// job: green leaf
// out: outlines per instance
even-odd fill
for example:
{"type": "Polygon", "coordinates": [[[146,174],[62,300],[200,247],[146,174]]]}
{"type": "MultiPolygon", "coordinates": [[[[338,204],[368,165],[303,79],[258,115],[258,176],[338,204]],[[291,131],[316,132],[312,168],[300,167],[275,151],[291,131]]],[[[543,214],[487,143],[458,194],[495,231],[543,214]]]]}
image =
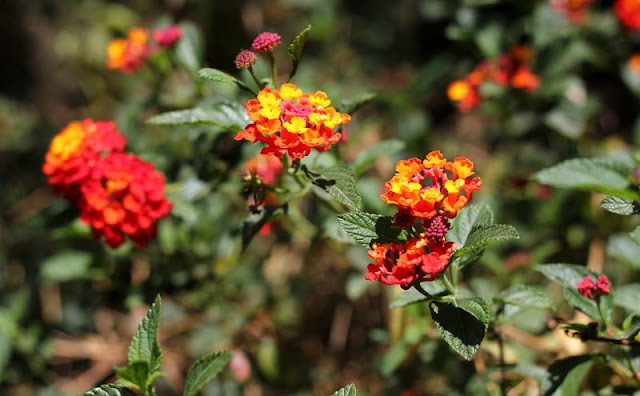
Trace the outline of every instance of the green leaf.
{"type": "Polygon", "coordinates": [[[84,396],[137,396],[137,393],[131,390],[112,385],[103,385],[93,389],[84,393],[84,396]]]}
{"type": "Polygon", "coordinates": [[[640,257],[640,245],[628,234],[621,233],[610,236],[606,249],[607,255],[616,259],[636,269],[640,268],[640,262],[637,257],[640,257]]]}
{"type": "Polygon", "coordinates": [[[455,242],[458,247],[464,247],[468,237],[471,232],[473,227],[478,224],[493,224],[493,213],[491,209],[488,205],[483,205],[473,204],[475,205],[470,205],[459,211],[456,217],[451,222],[451,229],[447,234],[447,240],[455,242]]]}
{"type": "Polygon", "coordinates": [[[531,308],[547,310],[554,310],[554,306],[545,291],[537,287],[525,285],[513,285],[501,293],[495,300],[503,303],[526,308],[531,308]]]}
{"type": "Polygon", "coordinates": [[[161,297],[158,295],[136,332],[129,347],[128,358],[129,363],[142,361],[147,363],[150,375],[159,369],[162,362],[163,356],[162,352],[158,343],[158,330],[161,313],[161,297]]]}
{"type": "Polygon", "coordinates": [[[406,240],[408,236],[407,231],[398,228],[394,228],[392,224],[392,218],[364,212],[354,212],[343,213],[338,215],[338,222],[342,227],[355,241],[368,247],[374,242],[391,243],[406,240]]]}
{"type": "Polygon", "coordinates": [[[640,312],[640,307],[638,303],[638,296],[640,296],[640,284],[629,284],[618,287],[617,286],[613,295],[613,304],[621,307],[626,309],[631,312],[640,312]]]}
{"type": "Polygon", "coordinates": [[[585,376],[589,370],[593,362],[593,355],[581,355],[579,356],[572,356],[564,359],[558,360],[549,366],[546,378],[542,381],[541,388],[541,392],[543,396],[571,396],[579,394],[579,388],[585,376]]]}
{"type": "MultiPolygon", "coordinates": [[[[395,297],[388,307],[393,308],[401,307],[418,302],[427,300],[427,297],[414,288],[412,288],[403,291],[395,297]]],[[[443,284],[441,280],[438,279],[433,281],[421,283],[421,287],[429,294],[435,297],[447,293],[447,289],[443,284]]]]}
{"type": "Polygon", "coordinates": [[[89,253],[69,250],[58,253],[47,259],[41,264],[40,274],[44,282],[62,282],[77,279],[90,277],[90,265],[93,258],[89,253]]]}
{"type": "Polygon", "coordinates": [[[352,114],[358,110],[359,108],[372,101],[377,97],[377,93],[363,93],[351,99],[344,100],[339,107],[340,111],[345,113],[352,114]]]}
{"type": "Polygon", "coordinates": [[[583,296],[579,294],[577,288],[573,288],[565,287],[563,291],[563,295],[569,304],[576,309],[584,313],[590,317],[596,320],[602,320],[599,310],[595,301],[583,296]]]}
{"type": "Polygon", "coordinates": [[[640,226],[639,226],[635,228],[629,235],[633,241],[634,241],[640,245],[640,226]]]}
{"type": "Polygon", "coordinates": [[[456,306],[453,302],[445,301],[434,301],[430,303],[431,315],[436,324],[437,329],[449,346],[466,360],[471,360],[478,349],[486,334],[489,320],[489,310],[485,301],[479,297],[458,300],[456,306]]]}
{"type": "Polygon", "coordinates": [[[217,376],[220,371],[226,367],[233,357],[233,353],[226,351],[221,351],[208,354],[196,361],[188,372],[183,391],[183,396],[194,396],[199,392],[217,376]]]}
{"type": "Polygon", "coordinates": [[[199,76],[216,82],[225,83],[229,83],[234,84],[240,88],[245,90],[255,95],[256,93],[244,83],[238,79],[228,74],[216,69],[210,68],[203,68],[198,71],[199,76]]]}
{"type": "Polygon", "coordinates": [[[353,165],[353,171],[356,176],[360,175],[374,163],[377,158],[383,155],[388,156],[392,155],[404,149],[406,144],[403,141],[395,139],[388,140],[385,140],[378,143],[361,152],[356,158],[353,165]]]}
{"type": "Polygon", "coordinates": [[[150,384],[149,380],[151,375],[148,363],[145,361],[129,361],[126,367],[116,367],[114,370],[121,380],[118,385],[130,386],[144,391],[150,384]]]}
{"type": "Polygon", "coordinates": [[[463,255],[471,252],[488,244],[488,243],[513,239],[518,239],[519,235],[513,226],[501,224],[477,224],[473,226],[466,240],[463,248],[459,249],[455,252],[455,257],[459,257],[463,255]]]}
{"type": "Polygon", "coordinates": [[[251,122],[250,118],[246,115],[246,109],[240,104],[233,102],[222,102],[214,104],[211,109],[197,108],[167,112],[153,116],[147,120],[147,123],[159,125],[197,125],[201,124],[217,126],[225,130],[237,131],[242,129],[251,122]]]}
{"type": "Polygon", "coordinates": [[[578,283],[586,276],[595,276],[596,274],[590,271],[584,266],[572,264],[544,264],[535,266],[535,269],[542,273],[551,280],[556,281],[569,288],[576,288],[578,283]]]}
{"type": "Polygon", "coordinates": [[[332,396],[356,396],[356,388],[354,384],[349,384],[338,390],[331,395],[332,396]]]}
{"type": "Polygon", "coordinates": [[[640,196],[636,193],[626,189],[630,186],[629,176],[632,170],[629,164],[609,159],[596,158],[596,159],[581,158],[568,160],[556,165],[538,172],[532,177],[537,181],[543,184],[556,187],[599,192],[633,199],[640,200],[640,196]]]}
{"type": "Polygon", "coordinates": [[[640,208],[632,199],[616,197],[617,196],[607,196],[602,200],[600,204],[602,208],[610,212],[621,215],[625,215],[640,214],[640,208]]]}
{"type": "Polygon", "coordinates": [[[177,42],[175,51],[178,62],[193,72],[197,71],[202,66],[203,52],[203,41],[199,29],[195,24],[187,22],[180,23],[183,33],[181,39],[177,42]]]}
{"type": "Polygon", "coordinates": [[[289,45],[287,49],[289,56],[292,60],[292,69],[289,76],[289,80],[295,76],[297,69],[301,60],[302,52],[308,34],[311,28],[311,25],[308,25],[302,32],[297,35],[289,45]]]}
{"type": "Polygon", "coordinates": [[[337,201],[343,204],[353,211],[358,211],[362,209],[362,199],[357,190],[355,177],[352,171],[347,166],[340,165],[324,169],[319,172],[327,179],[335,181],[327,186],[326,191],[337,201]]]}

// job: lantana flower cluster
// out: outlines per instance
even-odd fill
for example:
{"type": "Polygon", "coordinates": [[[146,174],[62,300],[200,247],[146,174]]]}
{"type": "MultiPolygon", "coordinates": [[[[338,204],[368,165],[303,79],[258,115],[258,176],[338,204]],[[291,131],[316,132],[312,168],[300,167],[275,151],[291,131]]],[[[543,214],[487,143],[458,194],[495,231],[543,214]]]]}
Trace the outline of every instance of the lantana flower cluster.
{"type": "Polygon", "coordinates": [[[386,184],[381,198],[388,204],[397,206],[398,211],[393,220],[394,227],[406,229],[411,236],[405,241],[394,243],[374,243],[368,254],[376,263],[368,266],[367,280],[377,280],[384,284],[397,284],[406,290],[418,282],[434,280],[438,274],[447,268],[451,255],[456,249],[456,243],[446,240],[446,235],[451,227],[449,220],[455,218],[458,212],[471,201],[473,192],[479,190],[481,183],[481,178],[471,176],[475,175],[473,163],[465,157],[458,157],[451,161],[447,161],[440,151],[433,151],[426,155],[424,160],[413,158],[399,161],[396,165],[396,173],[386,184]]]}
{"type": "Polygon", "coordinates": [[[477,106],[481,99],[480,87],[486,82],[491,82],[505,86],[509,86],[529,92],[536,90],[540,83],[540,78],[531,71],[530,66],[532,55],[530,48],[515,44],[508,52],[493,60],[484,61],[477,65],[474,70],[463,79],[453,81],[447,88],[447,94],[449,99],[457,103],[458,110],[462,112],[468,112],[477,106]]]}
{"type": "Polygon", "coordinates": [[[605,275],[599,275],[595,281],[592,276],[587,276],[580,281],[576,286],[578,291],[581,295],[590,299],[595,300],[601,296],[610,294],[610,283],[608,277],[605,275]]]}
{"type": "Polygon", "coordinates": [[[349,122],[351,118],[349,114],[339,112],[333,107],[325,92],[319,91],[309,94],[304,92],[293,83],[285,83],[279,89],[265,88],[260,91],[255,99],[250,99],[246,104],[248,114],[254,122],[246,126],[244,130],[237,133],[235,140],[246,140],[252,142],[261,142],[267,145],[260,152],[265,155],[273,155],[280,157],[286,154],[293,158],[302,158],[308,155],[313,148],[319,151],[324,151],[342,139],[342,134],[335,129],[349,122]]]}
{"type": "Polygon", "coordinates": [[[61,194],[71,203],[79,208],[81,221],[89,224],[96,238],[104,237],[108,245],[114,248],[122,244],[127,236],[138,246],[144,246],[150,237],[155,236],[157,220],[167,215],[170,211],[172,204],[164,197],[165,189],[164,176],[151,165],[132,154],[123,151],[126,140],[112,121],[96,121],[86,119],[82,121],[73,121],[54,137],[46,154],[43,172],[47,175],[49,184],[55,192],[61,194]]]}
{"type": "Polygon", "coordinates": [[[549,3],[552,8],[559,13],[565,18],[571,22],[575,24],[581,24],[586,20],[588,7],[591,2],[592,4],[594,0],[549,0],[549,3]]]}
{"type": "Polygon", "coordinates": [[[633,29],[640,29],[640,0],[617,0],[614,5],[614,10],[620,21],[625,27],[633,29]]]}
{"type": "Polygon", "coordinates": [[[145,64],[148,57],[166,48],[173,46],[182,37],[182,30],[180,26],[176,25],[172,25],[166,28],[153,30],[151,33],[148,29],[139,27],[133,28],[129,31],[125,39],[115,39],[110,42],[107,48],[107,67],[110,69],[119,70],[126,73],[134,73],[145,64]]]}

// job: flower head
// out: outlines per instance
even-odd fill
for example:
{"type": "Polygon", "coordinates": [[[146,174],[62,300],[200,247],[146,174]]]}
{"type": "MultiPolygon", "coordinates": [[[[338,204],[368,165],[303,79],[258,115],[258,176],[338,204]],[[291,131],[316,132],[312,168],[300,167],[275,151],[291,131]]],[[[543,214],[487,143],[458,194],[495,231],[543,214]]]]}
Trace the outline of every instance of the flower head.
{"type": "Polygon", "coordinates": [[[442,272],[448,265],[451,254],[455,251],[456,243],[447,241],[421,237],[419,238],[412,238],[400,243],[393,243],[373,244],[372,249],[367,255],[377,263],[368,265],[368,273],[364,275],[366,279],[371,281],[376,280],[384,284],[393,285],[399,285],[404,289],[410,288],[415,282],[430,281],[435,279],[438,273],[442,272]]]}
{"type": "Polygon", "coordinates": [[[270,52],[274,49],[279,45],[281,40],[281,36],[276,33],[268,32],[263,32],[258,35],[253,41],[252,46],[257,52],[261,53],[270,52]]]}
{"type": "Polygon", "coordinates": [[[287,154],[293,158],[301,158],[307,156],[313,147],[319,151],[326,151],[331,145],[341,141],[342,134],[333,130],[351,120],[351,116],[345,113],[340,113],[330,106],[331,102],[325,93],[320,91],[312,94],[307,94],[293,84],[287,82],[278,89],[265,88],[260,91],[256,99],[249,100],[246,104],[248,114],[254,122],[248,125],[236,135],[235,140],[247,140],[251,142],[259,141],[267,145],[260,153],[267,155],[274,155],[280,157],[287,154]]]}
{"type": "Polygon", "coordinates": [[[592,276],[587,276],[582,279],[576,286],[578,290],[579,294],[590,299],[594,300],[598,298],[603,295],[610,295],[610,283],[608,277],[605,275],[601,275],[597,277],[595,284],[592,276]]]}
{"type": "Polygon", "coordinates": [[[257,62],[257,58],[254,52],[249,50],[241,50],[237,55],[235,60],[235,64],[238,69],[248,68],[257,62]]]}
{"type": "Polygon", "coordinates": [[[636,0],[617,0],[614,5],[614,10],[621,22],[624,26],[633,29],[640,29],[640,1],[636,0]]]}
{"type": "Polygon", "coordinates": [[[149,43],[149,33],[147,29],[141,28],[134,28],[129,31],[126,39],[116,39],[111,41],[107,48],[107,67],[116,70],[120,70],[126,73],[134,73],[142,66],[151,52],[151,47],[149,43]]]}
{"type": "Polygon", "coordinates": [[[472,193],[480,188],[481,178],[470,178],[474,173],[472,162],[464,157],[456,157],[453,162],[448,162],[439,151],[433,151],[422,161],[416,158],[399,161],[396,166],[396,173],[392,179],[385,183],[385,191],[381,196],[382,200],[389,204],[396,205],[399,210],[408,210],[415,218],[429,219],[439,216],[453,218],[471,199],[472,193]]]}
{"type": "Polygon", "coordinates": [[[586,20],[587,14],[587,8],[589,4],[593,2],[593,0],[549,0],[549,4],[555,11],[559,13],[565,18],[574,24],[578,24],[582,23],[586,20]]]}
{"type": "Polygon", "coordinates": [[[55,192],[63,194],[71,201],[75,201],[79,192],[79,187],[89,176],[92,167],[100,157],[106,153],[123,150],[126,142],[125,138],[117,129],[114,122],[108,121],[94,121],[89,118],[82,121],[72,121],[54,137],[45,156],[45,162],[42,169],[48,178],[48,182],[55,192]]]}
{"type": "Polygon", "coordinates": [[[116,152],[101,158],[96,162],[89,177],[81,186],[81,195],[78,205],[80,209],[82,221],[90,225],[94,236],[105,238],[108,245],[115,248],[124,242],[125,236],[129,237],[136,246],[145,246],[149,238],[155,236],[157,220],[169,213],[172,205],[164,196],[165,185],[163,175],[154,169],[152,165],[131,154],[122,152],[116,152]]]}
{"type": "Polygon", "coordinates": [[[155,41],[160,47],[166,48],[170,47],[174,44],[181,38],[183,33],[182,28],[178,25],[172,25],[162,29],[158,29],[154,30],[152,34],[155,41]]]}

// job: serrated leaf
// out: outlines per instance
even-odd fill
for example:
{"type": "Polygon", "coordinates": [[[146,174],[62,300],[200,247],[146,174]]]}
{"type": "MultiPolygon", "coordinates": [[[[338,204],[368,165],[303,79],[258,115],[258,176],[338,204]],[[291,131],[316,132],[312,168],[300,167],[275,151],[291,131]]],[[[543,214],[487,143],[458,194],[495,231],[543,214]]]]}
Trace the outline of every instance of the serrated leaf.
{"type": "Polygon", "coordinates": [[[638,303],[638,298],[640,295],[640,284],[629,284],[618,287],[617,286],[613,295],[613,303],[618,306],[622,307],[632,312],[640,312],[640,306],[638,303]]]}
{"type": "Polygon", "coordinates": [[[331,395],[332,396],[356,396],[356,388],[354,384],[349,384],[338,390],[331,395]]]}
{"type": "Polygon", "coordinates": [[[112,385],[103,385],[93,389],[84,393],[84,396],[138,396],[135,392],[129,389],[116,386],[112,385]]]}
{"type": "Polygon", "coordinates": [[[311,25],[308,25],[302,32],[297,35],[289,45],[287,49],[289,56],[292,60],[292,69],[289,76],[289,80],[294,77],[296,73],[301,59],[302,53],[307,36],[311,28],[311,25]]]}
{"type": "Polygon", "coordinates": [[[519,235],[513,226],[501,224],[478,224],[474,225],[465,242],[463,247],[455,252],[455,257],[459,257],[463,255],[471,252],[486,245],[491,242],[504,241],[514,239],[518,239],[519,235]]]}
{"type": "Polygon", "coordinates": [[[60,252],[46,259],[41,265],[40,274],[44,282],[62,282],[77,279],[86,278],[90,277],[90,268],[92,257],[89,253],[78,251],[73,251],[69,250],[60,252]]]}
{"type": "Polygon", "coordinates": [[[222,102],[216,104],[209,109],[200,108],[172,111],[153,116],[147,120],[147,123],[159,125],[213,125],[221,128],[225,130],[230,130],[234,131],[242,129],[251,122],[250,118],[246,115],[246,110],[242,105],[232,102],[222,102]]]}
{"type": "Polygon", "coordinates": [[[491,209],[488,205],[483,205],[473,204],[475,205],[470,205],[459,211],[456,217],[451,222],[451,229],[447,234],[447,240],[455,242],[458,247],[463,247],[473,227],[478,224],[493,224],[493,213],[491,209]]]}
{"type": "Polygon", "coordinates": [[[577,288],[573,288],[565,287],[563,291],[563,295],[569,304],[576,309],[584,313],[590,317],[597,320],[603,320],[599,312],[597,305],[595,301],[583,296],[579,294],[577,288]]]}
{"type": "Polygon", "coordinates": [[[549,366],[546,377],[541,384],[541,392],[543,396],[566,396],[578,394],[579,387],[592,363],[593,355],[580,355],[558,360],[549,366]],[[579,375],[572,375],[576,369],[578,371],[574,373],[579,375]],[[573,391],[573,393],[568,392],[573,391]]]}
{"type": "Polygon", "coordinates": [[[629,164],[609,159],[597,159],[579,158],[565,161],[561,163],[536,173],[532,178],[540,183],[556,187],[599,192],[634,199],[639,199],[640,197],[637,193],[627,190],[630,184],[629,175],[632,170],[629,164]]]}
{"type": "Polygon", "coordinates": [[[196,361],[188,372],[183,391],[183,396],[194,396],[199,392],[217,376],[219,372],[223,370],[233,358],[233,353],[226,351],[221,351],[208,354],[196,361]]]}
{"type": "Polygon", "coordinates": [[[130,363],[139,361],[146,362],[149,368],[150,375],[159,369],[163,359],[163,355],[158,342],[158,330],[161,313],[161,297],[158,295],[142,322],[139,326],[132,340],[128,354],[128,360],[130,363]]]}
{"type": "Polygon", "coordinates": [[[392,155],[404,149],[406,144],[403,141],[395,139],[388,140],[385,140],[378,143],[361,152],[356,158],[353,165],[353,171],[356,176],[360,175],[374,163],[377,158],[383,155],[388,156],[392,155]]]}
{"type": "Polygon", "coordinates": [[[496,299],[498,301],[503,303],[521,307],[530,308],[554,310],[554,306],[545,291],[537,287],[525,285],[513,285],[501,293],[496,299]]]}
{"type": "MultiPolygon", "coordinates": [[[[401,307],[418,302],[427,300],[427,297],[414,288],[412,288],[403,291],[395,297],[388,307],[393,308],[401,307]]],[[[447,290],[440,279],[421,283],[421,287],[429,294],[435,297],[441,295],[446,294],[447,290]]]]}
{"type": "Polygon", "coordinates": [[[144,391],[150,383],[150,375],[151,375],[148,363],[145,361],[129,361],[126,367],[117,367],[114,369],[116,374],[120,377],[120,384],[137,388],[144,391]]]}
{"type": "Polygon", "coordinates": [[[352,114],[358,110],[359,108],[372,101],[377,97],[377,93],[363,93],[351,99],[344,100],[339,108],[341,112],[352,114]]]}
{"type": "Polygon", "coordinates": [[[406,240],[408,236],[407,231],[398,228],[394,228],[392,224],[392,218],[364,212],[354,212],[343,213],[338,215],[338,222],[341,226],[355,241],[368,247],[374,242],[391,243],[406,240]]]}
{"type": "Polygon", "coordinates": [[[607,196],[601,201],[600,206],[604,209],[610,212],[621,215],[629,215],[636,214],[640,213],[640,208],[632,199],[624,198],[613,196],[607,196]]]}
{"type": "Polygon", "coordinates": [[[457,300],[457,307],[453,302],[445,301],[434,301],[429,304],[432,317],[440,334],[450,347],[466,360],[471,360],[478,349],[486,334],[489,320],[489,310],[485,301],[479,297],[457,300]]]}
{"type": "Polygon", "coordinates": [[[245,90],[253,94],[257,94],[255,92],[240,80],[228,74],[216,69],[210,68],[203,68],[198,71],[198,75],[203,78],[205,78],[215,82],[225,83],[229,83],[234,84],[240,88],[245,90]]]}
{"type": "Polygon", "coordinates": [[[320,171],[323,177],[334,181],[334,183],[327,186],[326,191],[337,201],[343,204],[353,211],[358,211],[362,209],[362,198],[357,190],[355,177],[351,169],[345,166],[338,165],[333,167],[324,169],[320,171]]]}

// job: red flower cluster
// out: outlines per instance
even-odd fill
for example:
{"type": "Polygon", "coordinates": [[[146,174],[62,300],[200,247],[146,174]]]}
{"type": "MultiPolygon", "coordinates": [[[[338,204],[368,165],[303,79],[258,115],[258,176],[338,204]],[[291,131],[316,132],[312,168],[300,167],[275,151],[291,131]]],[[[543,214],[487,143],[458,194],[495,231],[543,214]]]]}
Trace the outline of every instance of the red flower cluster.
{"type": "Polygon", "coordinates": [[[452,228],[448,219],[452,219],[472,199],[472,193],[480,188],[481,178],[469,178],[474,174],[473,163],[465,157],[458,157],[452,162],[447,161],[439,151],[429,152],[424,160],[413,158],[399,161],[396,166],[396,175],[385,184],[385,190],[381,197],[386,203],[396,205],[398,211],[393,220],[394,227],[408,229],[412,235],[407,241],[396,243],[374,243],[368,256],[377,262],[368,266],[367,280],[377,280],[384,284],[397,284],[406,289],[410,288],[414,283],[433,280],[447,267],[451,255],[456,249],[455,242],[446,241],[446,233],[452,228]]]}
{"type": "Polygon", "coordinates": [[[252,46],[257,52],[261,53],[270,52],[274,49],[279,45],[281,41],[281,37],[279,34],[270,32],[263,32],[256,37],[253,42],[252,46]]]}
{"type": "Polygon", "coordinates": [[[126,39],[115,39],[110,42],[107,48],[107,67],[116,70],[120,70],[126,73],[135,73],[139,68],[143,66],[147,58],[157,52],[162,48],[167,48],[171,46],[181,38],[182,34],[182,29],[175,24],[164,29],[157,29],[152,32],[153,41],[149,40],[149,31],[144,28],[134,28],[129,31],[126,39]]]}
{"type": "Polygon", "coordinates": [[[530,48],[518,45],[515,45],[506,53],[494,60],[484,61],[477,65],[475,69],[463,79],[454,81],[448,86],[447,93],[448,97],[457,104],[459,111],[464,112],[470,111],[478,105],[480,101],[480,86],[485,82],[490,81],[502,85],[509,85],[514,88],[529,91],[534,91],[539,86],[540,82],[539,77],[532,72],[529,66],[532,56],[530,48]]]}
{"type": "Polygon", "coordinates": [[[146,245],[148,239],[156,235],[156,223],[158,219],[167,215],[171,208],[171,204],[164,196],[165,188],[163,175],[154,169],[152,165],[129,153],[119,152],[101,158],[95,165],[88,180],[81,186],[82,198],[79,204],[82,220],[90,225],[96,238],[104,236],[108,245],[112,247],[118,247],[123,241],[127,234],[137,247],[146,245]]]}
{"type": "Polygon", "coordinates": [[[559,13],[565,18],[571,22],[577,24],[583,23],[586,19],[587,15],[587,6],[595,0],[549,0],[549,3],[552,8],[559,13]]]}
{"type": "Polygon", "coordinates": [[[351,120],[350,115],[336,111],[325,93],[321,91],[311,94],[307,94],[291,83],[285,83],[278,89],[265,88],[260,91],[256,99],[250,99],[246,104],[248,114],[254,122],[246,126],[244,130],[237,133],[235,140],[259,141],[268,145],[260,151],[265,155],[273,155],[280,157],[286,154],[293,158],[302,158],[308,155],[313,147],[319,151],[326,151],[329,147],[342,139],[342,134],[333,130],[351,120]]]}
{"type": "Polygon", "coordinates": [[[164,196],[164,177],[149,164],[132,155],[122,151],[127,141],[112,121],[94,121],[87,119],[82,121],[74,121],[69,124],[53,139],[46,155],[43,171],[48,177],[48,182],[56,193],[62,194],[72,203],[78,206],[82,220],[90,225],[96,237],[105,236],[108,246],[117,247],[122,243],[126,234],[138,246],[143,246],[155,233],[157,220],[170,212],[171,204],[164,196]]]}
{"type": "Polygon", "coordinates": [[[579,294],[588,298],[594,300],[598,298],[603,295],[610,295],[610,283],[608,277],[605,275],[600,275],[594,284],[592,276],[587,276],[580,281],[576,286],[578,290],[579,294]]]}
{"type": "Polygon", "coordinates": [[[640,29],[640,0],[617,0],[614,5],[614,10],[622,24],[626,27],[634,29],[640,29]]]}

